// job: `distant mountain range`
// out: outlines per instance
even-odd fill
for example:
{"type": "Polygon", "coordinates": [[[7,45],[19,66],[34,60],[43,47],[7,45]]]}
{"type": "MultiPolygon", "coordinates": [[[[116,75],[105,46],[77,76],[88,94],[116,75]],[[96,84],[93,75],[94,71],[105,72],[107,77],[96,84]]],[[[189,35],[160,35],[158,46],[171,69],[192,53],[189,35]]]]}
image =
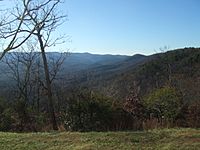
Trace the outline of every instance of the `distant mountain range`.
{"type": "Polygon", "coordinates": [[[143,55],[126,56],[118,55],[101,55],[85,53],[73,53],[68,55],[65,60],[63,66],[63,70],[67,72],[66,73],[72,73],[80,74],[84,73],[91,74],[91,72],[93,76],[100,74],[105,74],[109,75],[109,73],[118,73],[129,68],[130,67],[134,66],[139,63],[145,60],[147,57],[143,55]]]}
{"type": "MultiPolygon", "coordinates": [[[[139,54],[131,56],[115,55],[101,55],[86,53],[71,53],[67,54],[66,58],[62,65],[59,75],[62,79],[65,84],[65,91],[75,88],[80,87],[86,87],[92,90],[97,91],[106,95],[112,97],[117,100],[123,100],[130,92],[133,86],[133,82],[136,82],[141,89],[141,95],[144,96],[145,95],[154,89],[167,85],[170,77],[172,81],[172,85],[179,89],[179,90],[185,94],[185,101],[190,99],[195,100],[200,97],[200,49],[196,48],[186,48],[184,49],[179,49],[171,51],[165,53],[161,53],[148,56],[141,55],[139,54]]],[[[0,75],[0,87],[5,87],[5,84],[9,82],[9,79],[4,76],[4,70],[6,70],[5,66],[0,63],[1,70],[0,75]]],[[[60,53],[55,52],[51,53],[47,53],[47,56],[57,58],[60,56],[60,53]]]]}

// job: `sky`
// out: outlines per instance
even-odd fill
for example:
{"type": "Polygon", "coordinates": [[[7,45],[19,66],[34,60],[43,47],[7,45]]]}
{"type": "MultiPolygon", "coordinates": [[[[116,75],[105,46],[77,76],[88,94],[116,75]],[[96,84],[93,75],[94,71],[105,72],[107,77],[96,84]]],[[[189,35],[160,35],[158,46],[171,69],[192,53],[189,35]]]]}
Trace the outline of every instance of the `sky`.
{"type": "Polygon", "coordinates": [[[154,53],[164,46],[166,46],[172,49],[186,47],[200,47],[200,13],[199,8],[200,4],[200,0],[67,0],[63,6],[63,10],[67,11],[68,17],[68,21],[64,24],[62,29],[70,36],[72,41],[69,44],[71,50],[77,52],[87,52],[105,54],[107,53],[116,54],[132,55],[137,53],[148,54],[154,53]]]}
{"type": "Polygon", "coordinates": [[[200,13],[199,8],[200,4],[200,0],[65,0],[65,3],[59,9],[68,15],[68,19],[58,30],[59,33],[64,33],[70,37],[70,39],[65,45],[69,50],[71,52],[86,52],[98,54],[110,54],[133,55],[138,53],[148,55],[159,51],[159,49],[165,46],[169,47],[169,49],[173,49],[187,47],[200,47],[200,13]]]}

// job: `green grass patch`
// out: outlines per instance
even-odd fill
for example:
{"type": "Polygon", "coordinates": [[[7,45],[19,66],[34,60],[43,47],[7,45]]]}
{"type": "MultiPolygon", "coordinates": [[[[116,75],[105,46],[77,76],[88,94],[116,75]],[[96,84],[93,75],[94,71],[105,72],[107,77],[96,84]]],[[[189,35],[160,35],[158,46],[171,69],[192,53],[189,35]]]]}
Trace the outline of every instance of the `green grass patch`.
{"type": "Polygon", "coordinates": [[[157,129],[149,131],[127,132],[87,132],[83,133],[77,132],[61,132],[39,133],[16,133],[0,132],[0,150],[39,150],[43,149],[48,150],[88,150],[92,149],[115,150],[120,149],[118,150],[125,149],[146,149],[159,150],[166,149],[164,150],[173,149],[186,149],[190,150],[195,149],[200,149],[200,130],[196,129],[157,129]]]}

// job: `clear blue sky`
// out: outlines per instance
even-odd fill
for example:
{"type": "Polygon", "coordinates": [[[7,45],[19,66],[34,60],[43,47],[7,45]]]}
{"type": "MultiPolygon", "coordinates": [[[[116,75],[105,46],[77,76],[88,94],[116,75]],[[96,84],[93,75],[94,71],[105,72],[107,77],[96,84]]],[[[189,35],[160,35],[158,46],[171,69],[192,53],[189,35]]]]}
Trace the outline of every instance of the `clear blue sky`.
{"type": "MultiPolygon", "coordinates": [[[[146,54],[151,54],[159,50],[160,47],[168,46],[172,49],[186,47],[200,47],[200,0],[65,0],[65,2],[60,9],[68,14],[68,21],[64,24],[63,24],[59,30],[60,33],[64,33],[72,37],[71,38],[72,42],[66,43],[64,47],[70,48],[70,52],[86,52],[102,54],[112,54],[133,55],[137,53],[146,54]]],[[[8,0],[4,0],[3,4],[7,5],[8,0]]]]}
{"type": "Polygon", "coordinates": [[[132,55],[136,53],[149,54],[155,53],[155,51],[159,51],[159,47],[169,46],[171,49],[183,47],[200,47],[200,0],[66,0],[65,5],[63,5],[63,9],[68,13],[68,21],[63,25],[62,29],[67,34],[71,36],[72,42],[68,44],[72,52],[87,52],[105,54],[105,53],[118,54],[123,54],[132,55]]]}

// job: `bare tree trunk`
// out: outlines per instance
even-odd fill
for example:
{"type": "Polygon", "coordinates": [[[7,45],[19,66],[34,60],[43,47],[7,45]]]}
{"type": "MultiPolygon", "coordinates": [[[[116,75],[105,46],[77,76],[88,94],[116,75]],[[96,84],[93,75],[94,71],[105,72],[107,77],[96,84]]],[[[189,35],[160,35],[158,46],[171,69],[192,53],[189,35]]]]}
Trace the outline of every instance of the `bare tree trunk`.
{"type": "Polygon", "coordinates": [[[57,122],[56,119],[54,109],[53,101],[52,90],[50,78],[49,74],[49,70],[46,56],[43,42],[41,38],[42,38],[41,35],[38,35],[38,39],[40,44],[41,51],[44,67],[46,81],[46,85],[48,97],[49,105],[49,111],[51,119],[53,130],[58,130],[57,122]]]}
{"type": "Polygon", "coordinates": [[[37,110],[39,115],[40,109],[40,83],[39,82],[40,78],[39,80],[40,76],[39,78],[40,74],[39,66],[40,64],[40,60],[38,60],[37,65],[37,72],[36,76],[37,80],[36,78],[37,86],[37,110]]]}
{"type": "Polygon", "coordinates": [[[6,43],[2,53],[0,56],[0,61],[6,53],[20,47],[30,39],[35,40],[32,36],[36,36],[39,43],[43,61],[46,82],[46,86],[48,95],[49,108],[49,112],[54,130],[58,129],[55,116],[53,100],[52,95],[52,86],[51,84],[57,73],[56,72],[54,76],[51,80],[46,56],[45,52],[45,48],[58,44],[62,44],[58,41],[63,37],[55,38],[51,39],[51,34],[57,27],[63,23],[66,16],[64,15],[59,15],[56,10],[58,10],[58,5],[62,3],[61,0],[19,0],[16,7],[9,13],[0,19],[1,23],[0,30],[1,31],[0,40],[2,40],[2,43],[6,43]]]}

